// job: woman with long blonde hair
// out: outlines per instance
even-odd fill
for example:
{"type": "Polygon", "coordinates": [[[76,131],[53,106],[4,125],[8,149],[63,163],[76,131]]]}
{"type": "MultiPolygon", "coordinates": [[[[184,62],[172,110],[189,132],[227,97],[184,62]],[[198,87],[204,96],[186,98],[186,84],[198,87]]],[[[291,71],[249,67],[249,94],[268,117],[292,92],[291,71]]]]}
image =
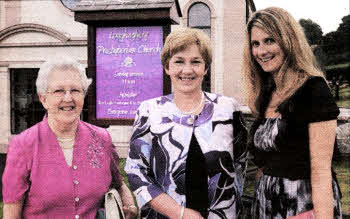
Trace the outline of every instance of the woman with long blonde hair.
{"type": "Polygon", "coordinates": [[[243,72],[247,87],[247,102],[256,119],[251,128],[249,141],[254,160],[261,173],[256,188],[255,198],[252,211],[253,218],[268,218],[279,219],[291,217],[312,210],[317,219],[341,218],[340,192],[336,178],[331,166],[336,130],[336,120],[339,113],[339,109],[333,99],[322,72],[318,68],[317,63],[301,27],[290,14],[281,8],[272,7],[255,12],[248,22],[246,33],[246,43],[244,51],[243,72]]]}

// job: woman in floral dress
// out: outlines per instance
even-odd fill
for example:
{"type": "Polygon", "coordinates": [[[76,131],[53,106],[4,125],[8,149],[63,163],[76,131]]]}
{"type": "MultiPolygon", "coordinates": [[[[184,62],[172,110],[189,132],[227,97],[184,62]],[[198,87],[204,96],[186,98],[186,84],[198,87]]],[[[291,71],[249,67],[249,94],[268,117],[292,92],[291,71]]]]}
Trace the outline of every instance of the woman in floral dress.
{"type": "Polygon", "coordinates": [[[247,133],[242,118],[238,102],[231,98],[202,91],[202,81],[210,66],[212,57],[209,38],[199,30],[187,28],[173,31],[167,38],[162,53],[162,63],[166,73],[170,76],[173,88],[173,94],[144,101],[139,107],[135,121],[130,144],[130,149],[125,168],[131,188],[135,195],[140,209],[142,218],[177,218],[191,219],[202,218],[237,218],[242,206],[241,197],[246,165],[246,141],[247,133]]]}

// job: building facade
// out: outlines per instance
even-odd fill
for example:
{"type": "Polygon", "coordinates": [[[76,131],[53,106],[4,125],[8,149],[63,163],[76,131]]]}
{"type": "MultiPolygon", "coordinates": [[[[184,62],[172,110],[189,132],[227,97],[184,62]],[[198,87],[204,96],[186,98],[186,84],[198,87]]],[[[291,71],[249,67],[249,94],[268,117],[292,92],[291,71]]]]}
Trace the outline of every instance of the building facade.
{"type": "MultiPolygon", "coordinates": [[[[40,65],[49,58],[61,55],[68,55],[76,59],[87,68],[87,25],[74,21],[74,12],[65,7],[60,0],[5,0],[0,2],[0,119],[1,123],[0,130],[0,153],[5,154],[7,150],[7,146],[11,138],[18,133],[40,121],[45,113],[36,95],[35,82],[40,65]]],[[[213,53],[213,63],[204,84],[205,90],[233,97],[242,101],[241,80],[240,75],[245,24],[250,13],[256,9],[252,0],[178,0],[183,15],[179,25],[172,25],[172,30],[181,26],[188,26],[201,29],[209,35],[212,41],[213,53]]],[[[108,128],[114,143],[118,148],[120,156],[126,157],[132,126],[113,125],[108,128]]],[[[88,113],[85,105],[82,117],[83,121],[88,113]]]]}

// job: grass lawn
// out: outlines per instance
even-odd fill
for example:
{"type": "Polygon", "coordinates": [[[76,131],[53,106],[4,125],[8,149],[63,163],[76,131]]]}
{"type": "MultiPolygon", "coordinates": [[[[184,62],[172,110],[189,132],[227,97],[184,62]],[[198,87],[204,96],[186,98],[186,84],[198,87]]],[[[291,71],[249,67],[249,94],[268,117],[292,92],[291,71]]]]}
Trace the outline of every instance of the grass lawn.
{"type": "Polygon", "coordinates": [[[119,160],[119,164],[122,176],[123,176],[123,179],[127,186],[130,187],[129,185],[128,178],[126,176],[126,172],[125,174],[124,168],[126,160],[127,159],[123,159],[123,158],[119,160]]]}
{"type": "Polygon", "coordinates": [[[337,101],[336,102],[339,107],[350,108],[350,87],[348,83],[343,83],[340,85],[339,92],[339,100],[337,101]]]}
{"type": "Polygon", "coordinates": [[[254,197],[255,183],[255,173],[250,173],[252,174],[247,174],[245,181],[243,192],[243,195],[251,197],[254,197]]]}

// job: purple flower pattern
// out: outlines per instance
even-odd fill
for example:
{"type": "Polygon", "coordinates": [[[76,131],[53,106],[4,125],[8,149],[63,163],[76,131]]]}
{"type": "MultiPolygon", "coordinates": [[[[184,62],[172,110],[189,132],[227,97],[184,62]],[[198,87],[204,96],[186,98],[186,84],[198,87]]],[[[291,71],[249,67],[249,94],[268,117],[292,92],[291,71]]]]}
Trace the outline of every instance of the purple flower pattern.
{"type": "Polygon", "coordinates": [[[172,101],[173,95],[164,96],[143,102],[139,108],[135,120],[134,127],[130,143],[130,149],[125,168],[131,188],[135,195],[140,208],[142,218],[167,218],[148,207],[147,202],[162,193],[166,193],[181,205],[186,206],[185,189],[185,172],[187,153],[193,132],[196,137],[205,157],[209,174],[208,183],[208,192],[210,202],[208,218],[237,218],[241,208],[241,197],[245,173],[246,163],[246,132],[237,102],[230,98],[210,93],[205,93],[206,102],[202,112],[198,116],[185,115],[180,112],[172,101]],[[238,124],[233,124],[234,120],[238,124]]]}
{"type": "Polygon", "coordinates": [[[87,147],[88,147],[87,153],[88,161],[89,159],[89,164],[94,168],[101,168],[102,159],[103,159],[104,152],[103,152],[105,144],[105,140],[100,137],[95,131],[91,131],[91,140],[87,147]]]}

